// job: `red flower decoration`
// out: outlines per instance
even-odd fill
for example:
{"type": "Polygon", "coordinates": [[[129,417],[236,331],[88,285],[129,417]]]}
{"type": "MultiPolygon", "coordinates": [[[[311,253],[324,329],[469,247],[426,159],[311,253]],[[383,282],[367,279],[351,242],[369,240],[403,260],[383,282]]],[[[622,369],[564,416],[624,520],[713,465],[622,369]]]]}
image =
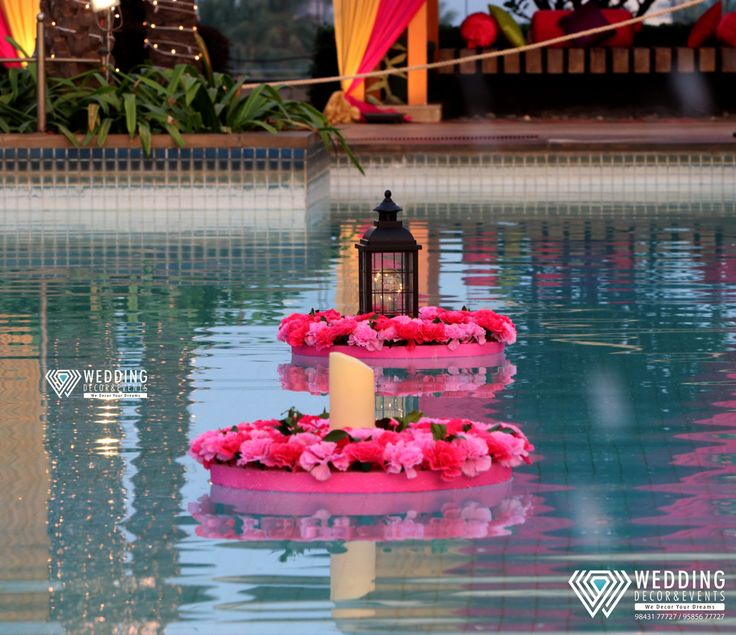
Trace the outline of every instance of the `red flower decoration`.
{"type": "Polygon", "coordinates": [[[466,17],[460,28],[461,37],[466,41],[468,48],[487,47],[491,45],[496,41],[498,34],[498,27],[496,21],[488,13],[477,12],[466,17]]]}

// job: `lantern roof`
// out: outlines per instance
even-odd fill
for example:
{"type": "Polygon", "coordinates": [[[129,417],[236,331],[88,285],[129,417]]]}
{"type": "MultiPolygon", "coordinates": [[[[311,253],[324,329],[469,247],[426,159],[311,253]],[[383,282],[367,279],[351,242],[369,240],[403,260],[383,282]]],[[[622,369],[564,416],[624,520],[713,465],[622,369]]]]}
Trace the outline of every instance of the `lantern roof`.
{"type": "Polygon", "coordinates": [[[402,211],[401,207],[392,200],[390,190],[386,190],[384,194],[384,200],[373,210],[379,213],[379,217],[362,237],[356,248],[371,251],[384,251],[388,250],[407,251],[416,251],[421,249],[411,233],[397,217],[398,212],[402,211]]]}

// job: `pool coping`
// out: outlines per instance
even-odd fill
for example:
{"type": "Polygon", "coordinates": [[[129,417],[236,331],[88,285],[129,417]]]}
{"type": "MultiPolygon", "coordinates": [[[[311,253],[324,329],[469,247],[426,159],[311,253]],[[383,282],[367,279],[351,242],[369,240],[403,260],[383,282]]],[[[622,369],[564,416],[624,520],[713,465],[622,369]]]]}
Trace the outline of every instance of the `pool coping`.
{"type": "MultiPolygon", "coordinates": [[[[227,148],[250,147],[285,148],[307,148],[322,141],[317,133],[306,131],[283,131],[276,134],[255,131],[257,132],[231,133],[182,134],[186,148],[227,148]]],[[[0,134],[0,148],[73,148],[75,147],[64,135],[53,133],[23,133],[21,134],[0,134]]],[[[83,148],[141,148],[140,140],[136,137],[132,139],[126,134],[110,134],[102,146],[98,146],[94,140],[83,148]]],[[[152,134],[152,148],[179,148],[169,134],[152,134]]]]}
{"type": "Polygon", "coordinates": [[[462,120],[448,121],[437,124],[410,123],[402,124],[355,124],[343,126],[341,130],[352,149],[361,154],[408,152],[439,152],[450,154],[495,151],[507,153],[604,151],[623,152],[671,151],[676,152],[736,152],[736,119],[714,120],[685,119],[649,120],[615,120],[513,119],[491,119],[474,121],[462,120]]]}

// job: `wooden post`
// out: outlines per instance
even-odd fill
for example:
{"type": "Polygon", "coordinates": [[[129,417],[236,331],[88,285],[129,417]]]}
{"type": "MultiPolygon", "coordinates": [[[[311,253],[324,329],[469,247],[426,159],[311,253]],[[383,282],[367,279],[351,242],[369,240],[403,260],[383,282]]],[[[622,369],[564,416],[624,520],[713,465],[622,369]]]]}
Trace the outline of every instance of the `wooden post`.
{"type": "MultiPolygon", "coordinates": [[[[427,2],[425,2],[410,22],[408,28],[408,57],[407,61],[409,66],[427,64],[428,20],[428,11],[427,2]]],[[[408,72],[408,105],[427,105],[427,70],[408,72]]]]}
{"type": "Polygon", "coordinates": [[[439,49],[439,0],[426,0],[427,14],[428,44],[433,43],[433,53],[431,61],[433,62],[437,60],[437,53],[439,49]]]}

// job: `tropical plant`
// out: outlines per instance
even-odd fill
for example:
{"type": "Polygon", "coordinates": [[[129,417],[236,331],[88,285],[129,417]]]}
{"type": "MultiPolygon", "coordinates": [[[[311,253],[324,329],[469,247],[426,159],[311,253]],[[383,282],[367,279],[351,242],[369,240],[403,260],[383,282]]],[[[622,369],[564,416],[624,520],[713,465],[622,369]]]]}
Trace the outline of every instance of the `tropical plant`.
{"type": "MultiPolygon", "coordinates": [[[[62,134],[75,146],[97,143],[101,147],[110,133],[126,133],[132,138],[138,137],[145,152],[149,155],[151,148],[151,134],[167,132],[179,147],[186,145],[182,135],[192,133],[232,133],[253,130],[264,130],[275,134],[283,130],[306,130],[318,133],[326,146],[343,150],[358,169],[363,171],[339,130],[329,124],[323,114],[307,103],[285,99],[276,88],[262,84],[244,95],[243,82],[223,73],[202,74],[192,66],[178,65],[170,70],[147,65],[133,73],[111,72],[109,80],[95,70],[70,78],[53,77],[48,79],[46,104],[48,129],[62,134]]],[[[0,78],[0,130],[4,132],[29,132],[34,129],[36,116],[35,69],[32,65],[25,69],[9,69],[7,75],[0,78]]]]}

